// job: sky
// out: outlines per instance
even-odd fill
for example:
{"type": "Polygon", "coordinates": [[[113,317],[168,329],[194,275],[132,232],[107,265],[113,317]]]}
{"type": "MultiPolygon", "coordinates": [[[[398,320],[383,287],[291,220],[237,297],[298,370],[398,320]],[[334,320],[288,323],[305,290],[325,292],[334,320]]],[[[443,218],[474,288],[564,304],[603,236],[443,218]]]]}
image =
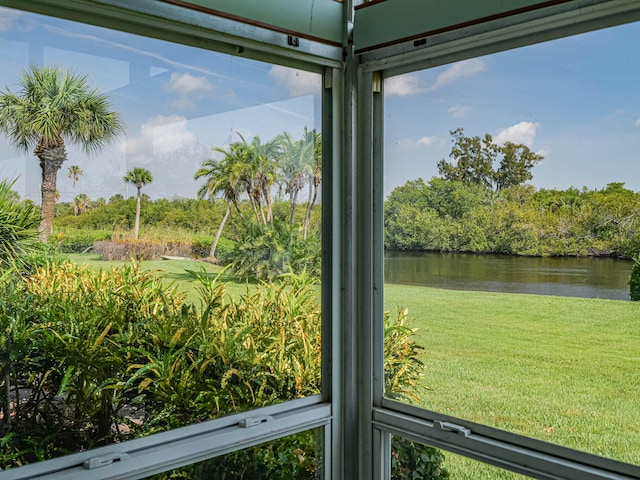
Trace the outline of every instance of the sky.
{"type": "Polygon", "coordinates": [[[438,174],[436,163],[442,159],[448,160],[452,145],[450,132],[461,126],[468,137],[491,134],[498,145],[508,141],[519,143],[544,156],[544,160],[532,170],[532,184],[538,188],[565,189],[569,187],[599,189],[612,182],[624,182],[627,188],[640,191],[640,48],[640,24],[635,23],[472,59],[445,66],[385,79],[385,193],[407,180],[421,178],[427,181],[438,174]]]}
{"type": "MultiPolygon", "coordinates": [[[[85,75],[108,97],[125,122],[127,133],[99,154],[89,155],[68,144],[69,159],[57,176],[62,201],[69,201],[80,192],[107,199],[115,194],[131,195],[121,177],[133,167],[149,168],[155,180],[142,190],[152,198],[194,197],[200,185],[192,178],[204,159],[215,157],[212,147],[225,148],[242,134],[247,140],[258,134],[264,142],[285,131],[299,139],[305,127],[321,129],[321,78],[317,74],[0,7],[0,89],[17,92],[20,73],[32,63],[65,66],[85,75]],[[77,164],[85,173],[76,185],[67,176],[67,168],[77,164]]],[[[385,79],[385,192],[419,177],[428,180],[437,174],[437,161],[447,159],[452,146],[449,132],[461,126],[468,136],[491,134],[497,143],[508,141],[524,144],[545,158],[533,171],[532,184],[539,188],[604,188],[608,182],[623,182],[629,188],[640,192],[640,49],[631,48],[640,43],[640,24],[630,24],[385,79]]],[[[33,155],[20,153],[0,133],[0,178],[16,179],[16,190],[23,196],[39,202],[40,172],[38,161],[33,155]]]]}

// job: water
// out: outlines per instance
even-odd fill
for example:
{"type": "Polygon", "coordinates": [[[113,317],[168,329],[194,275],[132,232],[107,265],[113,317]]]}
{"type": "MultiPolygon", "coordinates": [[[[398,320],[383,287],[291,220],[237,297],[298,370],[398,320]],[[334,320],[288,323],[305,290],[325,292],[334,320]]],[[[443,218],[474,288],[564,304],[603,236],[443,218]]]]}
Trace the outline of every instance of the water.
{"type": "Polygon", "coordinates": [[[628,281],[633,262],[608,258],[551,258],[466,254],[454,253],[450,254],[423,252],[385,252],[385,283],[416,285],[448,289],[564,296],[630,300],[628,281]]]}

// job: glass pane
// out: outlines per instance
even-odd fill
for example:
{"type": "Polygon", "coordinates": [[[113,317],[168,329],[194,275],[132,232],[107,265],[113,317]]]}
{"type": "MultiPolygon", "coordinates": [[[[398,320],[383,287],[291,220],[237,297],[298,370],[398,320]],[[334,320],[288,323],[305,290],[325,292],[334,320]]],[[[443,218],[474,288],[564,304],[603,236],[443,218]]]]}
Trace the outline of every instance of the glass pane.
{"type": "Polygon", "coordinates": [[[242,450],[230,453],[226,455],[157,475],[148,478],[155,480],[183,479],[196,480],[222,479],[229,480],[318,480],[322,478],[322,460],[321,453],[323,432],[321,428],[307,431],[242,450]]]}
{"type": "Polygon", "coordinates": [[[430,446],[411,441],[401,437],[392,436],[392,467],[391,480],[408,480],[416,478],[423,478],[433,480],[522,480],[528,477],[462,456],[445,451],[441,451],[430,446]]]}
{"type": "Polygon", "coordinates": [[[320,393],[320,320],[321,74],[309,72],[0,7],[0,195],[2,232],[18,229],[0,255],[3,275],[14,262],[18,266],[0,279],[0,371],[2,386],[2,466],[11,467],[237,412],[320,393]]]}
{"type": "Polygon", "coordinates": [[[385,305],[391,319],[416,331],[411,348],[387,347],[387,395],[445,414],[639,465],[640,384],[637,377],[640,346],[637,340],[638,307],[630,300],[629,276],[640,249],[640,178],[637,173],[637,152],[640,145],[640,92],[636,81],[640,60],[639,51],[623,47],[640,39],[640,25],[636,23],[385,79],[385,305]]]}

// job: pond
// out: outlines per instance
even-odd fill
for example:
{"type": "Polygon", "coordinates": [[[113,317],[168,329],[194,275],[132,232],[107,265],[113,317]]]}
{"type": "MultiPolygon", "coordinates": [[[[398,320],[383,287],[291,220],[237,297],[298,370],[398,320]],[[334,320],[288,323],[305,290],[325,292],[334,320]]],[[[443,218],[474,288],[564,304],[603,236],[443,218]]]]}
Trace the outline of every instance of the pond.
{"type": "Polygon", "coordinates": [[[385,252],[385,283],[416,285],[448,289],[532,294],[630,300],[628,281],[633,262],[611,258],[567,257],[558,258],[528,257],[450,253],[412,252],[385,252]]]}

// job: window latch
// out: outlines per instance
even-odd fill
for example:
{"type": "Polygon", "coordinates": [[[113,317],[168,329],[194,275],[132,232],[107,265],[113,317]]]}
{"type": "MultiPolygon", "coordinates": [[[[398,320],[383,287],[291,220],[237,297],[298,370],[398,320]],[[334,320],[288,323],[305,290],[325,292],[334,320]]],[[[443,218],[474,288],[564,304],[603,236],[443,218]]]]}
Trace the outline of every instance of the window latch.
{"type": "Polygon", "coordinates": [[[457,433],[465,437],[467,437],[471,434],[471,430],[463,426],[448,422],[443,422],[437,420],[433,422],[435,428],[444,431],[457,433]]]}
{"type": "Polygon", "coordinates": [[[273,420],[273,417],[268,415],[260,415],[262,416],[249,417],[239,422],[238,425],[243,428],[250,428],[267,422],[273,420]]]}
{"type": "Polygon", "coordinates": [[[116,452],[111,454],[98,457],[94,457],[84,462],[83,465],[84,468],[90,470],[108,465],[114,462],[118,461],[122,461],[128,459],[129,455],[125,453],[116,452]]]}

